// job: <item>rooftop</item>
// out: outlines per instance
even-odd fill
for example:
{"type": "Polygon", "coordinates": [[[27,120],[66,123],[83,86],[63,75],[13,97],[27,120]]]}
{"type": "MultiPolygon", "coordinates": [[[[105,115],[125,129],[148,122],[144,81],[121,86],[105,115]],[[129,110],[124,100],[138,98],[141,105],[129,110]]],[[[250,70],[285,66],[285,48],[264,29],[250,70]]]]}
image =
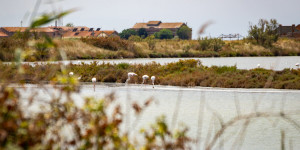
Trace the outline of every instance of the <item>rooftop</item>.
{"type": "Polygon", "coordinates": [[[135,29],[142,28],[179,28],[184,25],[186,24],[182,22],[167,23],[163,23],[160,21],[150,21],[147,23],[137,23],[131,28],[137,28],[135,29]]]}
{"type": "Polygon", "coordinates": [[[1,31],[0,32],[0,37],[6,37],[9,36],[5,33],[1,31]]]}
{"type": "Polygon", "coordinates": [[[95,37],[99,36],[101,33],[105,33],[108,37],[109,36],[115,33],[117,34],[117,31],[113,30],[109,30],[97,31],[83,31],[77,30],[76,32],[72,31],[68,31],[62,35],[64,36],[62,37],[69,38],[73,38],[88,37],[90,36],[95,37]]]}

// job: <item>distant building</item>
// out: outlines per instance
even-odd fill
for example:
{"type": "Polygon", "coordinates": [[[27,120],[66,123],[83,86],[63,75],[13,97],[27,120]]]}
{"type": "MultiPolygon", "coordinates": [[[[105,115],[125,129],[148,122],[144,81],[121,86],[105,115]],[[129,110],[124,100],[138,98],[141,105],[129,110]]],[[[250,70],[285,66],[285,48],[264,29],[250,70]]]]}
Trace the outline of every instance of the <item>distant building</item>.
{"type": "MultiPolygon", "coordinates": [[[[42,28],[38,28],[29,30],[29,33],[31,33],[33,37],[34,34],[39,35],[48,35],[50,37],[59,37],[61,36],[58,30],[53,29],[48,27],[44,27],[42,28]]],[[[29,28],[25,27],[1,27],[0,29],[0,33],[5,33],[2,35],[6,34],[8,38],[9,37],[12,36],[17,33],[24,33],[29,28]]]]}
{"type": "MultiPolygon", "coordinates": [[[[118,32],[113,30],[101,30],[101,28],[97,28],[94,32],[93,28],[89,28],[84,26],[73,27],[55,26],[51,26],[49,27],[45,27],[28,30],[30,31],[28,32],[34,36],[34,34],[39,35],[46,35],[53,38],[72,38],[91,37],[107,37],[118,36],[118,32]]],[[[29,28],[25,27],[1,27],[0,30],[0,38],[8,37],[12,36],[17,33],[24,33],[29,28]]]]}
{"type": "Polygon", "coordinates": [[[294,23],[292,26],[283,26],[280,24],[277,30],[280,37],[296,38],[300,38],[300,24],[296,26],[295,25],[294,23]]]}
{"type": "Polygon", "coordinates": [[[8,35],[0,30],[0,38],[4,38],[9,36],[8,35]]]}
{"type": "MultiPolygon", "coordinates": [[[[176,36],[177,30],[183,26],[187,26],[187,24],[182,22],[166,23],[164,23],[160,21],[150,21],[146,23],[137,23],[131,28],[137,31],[142,28],[146,29],[146,30],[149,36],[155,33],[156,32],[158,32],[163,29],[168,29],[172,31],[174,36],[176,36]]],[[[191,31],[193,30],[190,27],[191,31]]],[[[192,38],[192,35],[189,36],[192,38]]]]}
{"type": "Polygon", "coordinates": [[[62,37],[65,38],[78,38],[95,37],[110,37],[119,36],[117,31],[113,30],[102,30],[99,28],[95,29],[97,30],[95,32],[93,28],[89,28],[88,30],[83,30],[82,27],[79,31],[77,28],[75,28],[71,31],[68,31],[63,34],[62,37]]]}
{"type": "Polygon", "coordinates": [[[96,35],[98,36],[96,37],[112,37],[119,36],[118,32],[114,30],[104,30],[99,32],[101,33],[96,35]]]}

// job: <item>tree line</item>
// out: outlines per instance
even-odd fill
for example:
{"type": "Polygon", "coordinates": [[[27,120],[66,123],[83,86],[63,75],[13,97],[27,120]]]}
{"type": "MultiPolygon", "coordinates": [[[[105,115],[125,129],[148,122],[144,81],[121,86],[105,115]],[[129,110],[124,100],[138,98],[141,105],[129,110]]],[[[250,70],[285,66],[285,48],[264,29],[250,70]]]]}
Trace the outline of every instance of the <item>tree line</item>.
{"type": "Polygon", "coordinates": [[[186,26],[183,26],[177,30],[176,35],[177,36],[174,36],[172,31],[168,29],[163,29],[158,32],[156,32],[152,35],[149,35],[145,28],[141,28],[138,30],[137,31],[133,29],[125,29],[119,34],[121,38],[126,39],[128,39],[133,36],[134,37],[136,38],[137,36],[142,39],[144,39],[148,37],[149,36],[154,36],[155,39],[171,39],[175,38],[184,39],[190,39],[191,37],[191,32],[192,32],[190,28],[186,26]]]}

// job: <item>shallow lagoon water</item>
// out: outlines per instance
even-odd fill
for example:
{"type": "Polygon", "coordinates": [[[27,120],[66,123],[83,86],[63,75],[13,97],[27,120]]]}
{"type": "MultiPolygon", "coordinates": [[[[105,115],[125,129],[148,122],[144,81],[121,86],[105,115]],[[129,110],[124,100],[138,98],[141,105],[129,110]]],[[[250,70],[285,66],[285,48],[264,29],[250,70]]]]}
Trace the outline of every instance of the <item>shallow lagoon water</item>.
{"type": "MultiPolygon", "coordinates": [[[[199,137],[199,143],[192,145],[193,149],[204,149],[204,147],[209,135],[214,135],[220,127],[216,115],[221,116],[225,123],[239,114],[243,115],[255,112],[264,112],[273,113],[283,111],[290,114],[291,118],[298,123],[300,123],[300,91],[296,90],[255,89],[237,89],[215,88],[208,88],[198,87],[188,88],[169,86],[157,86],[153,88],[149,85],[130,85],[126,86],[123,84],[97,84],[95,93],[93,90],[93,85],[89,84],[83,84],[80,89],[80,93],[72,96],[78,105],[82,105],[82,97],[91,97],[102,98],[108,93],[115,92],[117,101],[122,107],[126,117],[121,129],[130,131],[131,138],[138,138],[138,133],[140,128],[147,128],[151,123],[155,121],[155,118],[164,114],[167,118],[167,121],[171,128],[176,128],[183,123],[190,128],[188,134],[193,138],[199,137]],[[145,110],[137,120],[132,110],[128,111],[131,102],[136,102],[141,104],[149,98],[153,98],[154,102],[145,110]]],[[[257,119],[253,119],[247,129],[244,142],[239,142],[239,134],[245,121],[241,121],[226,130],[223,138],[218,141],[214,149],[240,149],[251,150],[256,149],[273,150],[280,149],[281,139],[281,131],[284,131],[286,135],[286,149],[296,149],[300,147],[300,132],[296,127],[285,121],[277,118],[261,118],[257,119]],[[234,146],[240,145],[239,148],[234,146]]],[[[29,95],[35,91],[38,93],[37,99],[46,99],[50,96],[45,91],[35,85],[26,85],[28,91],[23,96],[25,100],[29,95]]],[[[51,91],[55,93],[55,90],[49,90],[51,91]]],[[[51,89],[50,87],[45,89],[51,89]]]]}
{"type": "MultiPolygon", "coordinates": [[[[286,68],[292,68],[296,69],[295,63],[300,63],[300,56],[281,56],[279,57],[230,57],[196,58],[148,58],[128,59],[124,59],[102,60],[79,60],[65,61],[49,62],[52,63],[60,63],[67,64],[71,63],[76,64],[86,63],[89,64],[95,61],[99,63],[117,63],[115,64],[121,63],[140,64],[144,64],[153,62],[154,61],[163,65],[167,63],[176,62],[180,60],[193,59],[199,60],[201,61],[203,65],[208,66],[232,66],[236,65],[238,69],[251,69],[256,68],[259,63],[261,68],[277,70],[282,70],[286,68]]],[[[43,64],[47,62],[45,62],[35,62],[38,64],[43,64]]],[[[29,64],[36,64],[33,62],[29,62],[29,64]]]]}

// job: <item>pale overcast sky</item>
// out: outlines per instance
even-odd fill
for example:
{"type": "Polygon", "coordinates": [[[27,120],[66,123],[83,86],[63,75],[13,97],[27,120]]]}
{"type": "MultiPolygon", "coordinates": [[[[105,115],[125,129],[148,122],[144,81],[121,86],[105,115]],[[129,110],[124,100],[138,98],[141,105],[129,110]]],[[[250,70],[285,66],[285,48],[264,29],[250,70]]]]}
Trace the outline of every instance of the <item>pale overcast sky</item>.
{"type": "MultiPolygon", "coordinates": [[[[239,33],[246,36],[249,25],[249,21],[256,24],[259,18],[269,19],[274,18],[283,25],[300,24],[300,0],[60,0],[42,0],[38,13],[50,12],[54,10],[66,10],[72,8],[77,8],[77,11],[67,16],[63,20],[64,24],[71,22],[76,25],[80,26],[97,27],[101,27],[105,30],[115,29],[119,32],[126,28],[130,28],[137,22],[146,22],[150,20],[160,20],[163,22],[187,22],[189,26],[193,28],[193,38],[197,38],[197,33],[201,25],[208,21],[215,22],[207,28],[205,35],[218,36],[221,34],[239,33]],[[48,4],[52,1],[56,3],[48,4]]],[[[31,14],[37,0],[0,0],[0,27],[7,26],[19,26],[22,19],[24,26],[28,25],[28,14],[31,14]]]]}

